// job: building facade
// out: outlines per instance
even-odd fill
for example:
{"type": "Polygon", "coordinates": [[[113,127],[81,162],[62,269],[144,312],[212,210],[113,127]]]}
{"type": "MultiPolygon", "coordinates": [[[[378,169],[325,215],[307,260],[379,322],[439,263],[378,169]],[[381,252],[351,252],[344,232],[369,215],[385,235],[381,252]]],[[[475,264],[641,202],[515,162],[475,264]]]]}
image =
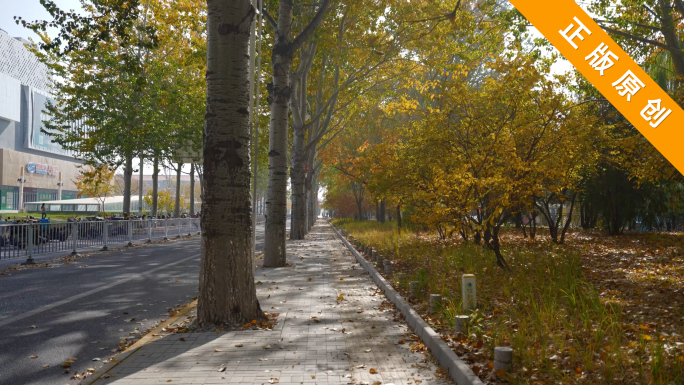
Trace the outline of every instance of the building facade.
{"type": "Polygon", "coordinates": [[[43,132],[43,120],[47,119],[43,111],[46,104],[52,100],[49,90],[49,79],[47,69],[26,46],[30,43],[24,39],[11,37],[4,30],[0,29],[0,211],[17,211],[22,207],[24,202],[45,201],[76,198],[77,190],[74,181],[79,173],[80,162],[58,144],[52,142],[50,135],[43,132]]]}

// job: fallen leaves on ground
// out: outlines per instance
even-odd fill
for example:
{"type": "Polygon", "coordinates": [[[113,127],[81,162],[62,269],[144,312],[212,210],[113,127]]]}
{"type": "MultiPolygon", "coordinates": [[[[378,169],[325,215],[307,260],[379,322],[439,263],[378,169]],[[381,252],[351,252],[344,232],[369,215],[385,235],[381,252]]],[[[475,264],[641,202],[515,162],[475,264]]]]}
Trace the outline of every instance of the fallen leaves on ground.
{"type": "MultiPolygon", "coordinates": [[[[355,224],[354,237],[379,248],[396,262],[395,273],[404,273],[408,279],[416,279],[420,270],[428,277],[427,288],[439,290],[452,300],[460,300],[460,280],[449,278],[465,273],[476,273],[478,277],[478,311],[472,314],[468,334],[455,335],[449,319],[440,314],[428,316],[427,294],[410,299],[411,304],[468,365],[478,367],[478,376],[486,383],[498,383],[492,362],[494,346],[512,346],[521,365],[503,379],[514,382],[559,383],[603,383],[610,373],[619,373],[620,383],[670,383],[684,361],[684,233],[631,233],[615,237],[599,231],[570,230],[563,246],[551,243],[546,229],[538,228],[535,240],[523,239],[521,229],[502,229],[502,249],[514,273],[503,280],[499,269],[490,267],[493,255],[483,248],[464,243],[455,236],[442,241],[434,232],[418,232],[402,235],[401,255],[394,255],[395,244],[386,243],[390,231],[372,223],[355,224]],[[557,277],[562,268],[572,272],[575,286],[568,291],[557,277]],[[462,256],[473,258],[472,271],[464,271],[462,256]],[[521,286],[530,287],[533,294],[522,292],[521,286]],[[453,266],[445,272],[444,266],[453,266]]],[[[420,343],[410,343],[413,351],[424,350],[420,343]]],[[[403,287],[396,287],[403,294],[407,293],[403,287]]]]}

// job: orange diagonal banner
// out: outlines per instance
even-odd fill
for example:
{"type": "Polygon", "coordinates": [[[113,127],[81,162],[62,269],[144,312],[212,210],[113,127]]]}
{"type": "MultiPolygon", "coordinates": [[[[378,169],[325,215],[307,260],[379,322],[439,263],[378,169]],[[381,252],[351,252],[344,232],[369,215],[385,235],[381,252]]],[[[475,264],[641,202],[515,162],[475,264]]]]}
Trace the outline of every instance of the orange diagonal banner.
{"type": "Polygon", "coordinates": [[[684,112],[657,83],[653,81],[587,13],[572,0],[510,0],[513,5],[587,78],[621,113],[635,127],[684,175],[684,112]]]}

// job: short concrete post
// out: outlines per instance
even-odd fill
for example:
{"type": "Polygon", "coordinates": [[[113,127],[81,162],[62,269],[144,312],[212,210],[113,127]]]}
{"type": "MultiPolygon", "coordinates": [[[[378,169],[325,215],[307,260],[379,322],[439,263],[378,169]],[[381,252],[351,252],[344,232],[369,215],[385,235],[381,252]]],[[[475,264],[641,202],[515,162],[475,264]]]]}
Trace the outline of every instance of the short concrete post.
{"type": "Polygon", "coordinates": [[[464,274],[462,277],[462,292],[463,310],[472,309],[477,308],[476,291],[476,280],[475,275],[471,274],[464,274]]]}
{"type": "Polygon", "coordinates": [[[439,294],[430,294],[429,303],[429,312],[432,314],[441,307],[441,295],[439,294]]]}
{"type": "Polygon", "coordinates": [[[498,370],[503,370],[508,373],[511,369],[513,356],[513,352],[512,348],[508,347],[495,347],[494,352],[494,370],[495,374],[498,370]]]}
{"type": "Polygon", "coordinates": [[[151,219],[147,219],[147,228],[148,238],[146,243],[150,243],[152,242],[151,238],[152,232],[152,221],[151,219]]]}
{"type": "Polygon", "coordinates": [[[406,277],[405,273],[399,273],[397,276],[397,281],[399,285],[403,285],[406,279],[406,277]]]}
{"type": "Polygon", "coordinates": [[[454,330],[456,334],[461,333],[465,333],[465,331],[469,317],[465,315],[459,315],[454,317],[455,325],[454,330]]]}
{"type": "Polygon", "coordinates": [[[168,240],[168,219],[164,219],[164,240],[168,240]]]}
{"type": "Polygon", "coordinates": [[[177,227],[178,233],[176,238],[180,238],[181,236],[181,219],[179,218],[177,218],[177,227]]]}
{"type": "Polygon", "coordinates": [[[391,260],[387,259],[385,259],[384,262],[384,268],[385,274],[389,277],[391,277],[393,274],[393,264],[391,260]]]}
{"type": "Polygon", "coordinates": [[[371,249],[371,257],[372,261],[376,262],[377,264],[379,255],[377,251],[378,250],[373,249],[372,251],[371,249]]]}
{"type": "Polygon", "coordinates": [[[100,250],[103,251],[107,251],[108,249],[109,228],[110,225],[109,222],[105,221],[104,223],[103,221],[103,242],[104,244],[102,249],[100,250]]]}
{"type": "Polygon", "coordinates": [[[417,296],[420,290],[420,282],[418,281],[412,281],[409,283],[410,289],[410,294],[413,296],[417,296]]]}

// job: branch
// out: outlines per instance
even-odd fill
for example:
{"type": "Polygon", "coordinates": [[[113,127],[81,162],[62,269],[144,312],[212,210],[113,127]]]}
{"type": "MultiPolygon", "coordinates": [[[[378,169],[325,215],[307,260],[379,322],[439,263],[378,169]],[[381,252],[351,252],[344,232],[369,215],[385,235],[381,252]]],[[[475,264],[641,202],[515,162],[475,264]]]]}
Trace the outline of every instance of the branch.
{"type": "Polygon", "coordinates": [[[674,6],[680,14],[681,13],[683,17],[684,15],[684,2],[681,0],[674,0],[674,6]]]}
{"type": "Polygon", "coordinates": [[[646,4],[642,4],[643,7],[657,19],[662,22],[662,20],[658,14],[652,9],[647,5],[646,4]]]}
{"type": "Polygon", "coordinates": [[[290,53],[294,52],[306,41],[321,24],[330,5],[330,0],[323,0],[319,9],[314,17],[299,35],[294,39],[290,45],[290,53]]]}
{"type": "Polygon", "coordinates": [[[303,128],[307,129],[311,126],[317,123],[326,111],[335,98],[338,96],[339,90],[340,89],[336,90],[335,90],[325,105],[321,109],[308,123],[304,124],[303,128]]]}
{"type": "Polygon", "coordinates": [[[604,25],[600,25],[603,29],[612,34],[624,37],[630,39],[638,41],[644,43],[649,44],[654,46],[671,52],[676,53],[681,56],[684,56],[684,54],[682,51],[678,51],[667,45],[657,41],[641,37],[622,31],[611,28],[604,25]]]}
{"type": "Polygon", "coordinates": [[[585,104],[596,102],[608,102],[608,100],[604,98],[602,99],[595,99],[587,100],[573,105],[569,108],[575,108],[585,104]]]}
{"type": "Polygon", "coordinates": [[[326,148],[335,138],[339,134],[347,127],[345,126],[344,125],[341,129],[336,132],[327,140],[322,144],[317,147],[317,151],[320,151],[326,148]]]}
{"type": "Polygon", "coordinates": [[[417,23],[436,20],[439,21],[443,21],[449,19],[454,19],[459,8],[462,0],[458,0],[457,4],[452,12],[447,14],[429,18],[416,20],[407,20],[403,22],[412,23],[417,23]]]}
{"type": "MultiPolygon", "coordinates": [[[[637,27],[648,29],[649,29],[656,32],[661,31],[660,27],[653,26],[644,24],[631,22],[627,22],[627,23],[637,27]]],[[[618,22],[610,20],[594,20],[598,23],[605,23],[618,24],[618,22]]]]}
{"type": "Polygon", "coordinates": [[[265,5],[262,9],[263,14],[268,22],[276,31],[278,30],[278,26],[276,21],[273,18],[268,12],[265,8],[265,5]]]}

